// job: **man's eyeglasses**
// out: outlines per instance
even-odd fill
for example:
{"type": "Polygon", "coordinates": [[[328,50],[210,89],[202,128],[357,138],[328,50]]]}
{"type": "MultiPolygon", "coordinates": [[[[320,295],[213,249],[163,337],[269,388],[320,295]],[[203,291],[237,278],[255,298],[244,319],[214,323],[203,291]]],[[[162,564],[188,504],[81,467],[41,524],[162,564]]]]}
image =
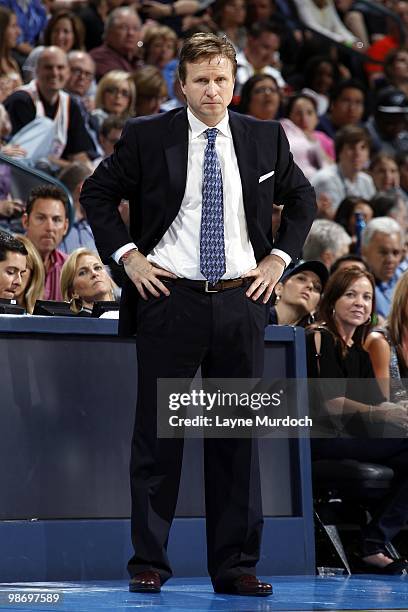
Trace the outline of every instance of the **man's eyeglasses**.
{"type": "Polygon", "coordinates": [[[87,80],[91,81],[94,77],[94,73],[83,70],[81,68],[71,67],[70,69],[72,74],[77,77],[83,77],[87,80]]]}
{"type": "Polygon", "coordinates": [[[105,88],[105,93],[107,93],[113,95],[120,95],[127,98],[130,98],[131,94],[129,90],[125,89],[121,89],[117,87],[113,86],[111,86],[105,88]]]}

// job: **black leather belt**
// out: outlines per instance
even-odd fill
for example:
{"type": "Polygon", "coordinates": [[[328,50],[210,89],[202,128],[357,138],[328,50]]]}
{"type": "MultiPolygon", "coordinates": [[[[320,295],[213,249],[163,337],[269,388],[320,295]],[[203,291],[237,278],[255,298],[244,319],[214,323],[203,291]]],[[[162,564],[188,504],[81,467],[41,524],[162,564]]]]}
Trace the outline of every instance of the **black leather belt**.
{"type": "Polygon", "coordinates": [[[221,280],[213,285],[208,281],[200,280],[193,280],[182,278],[176,278],[174,279],[166,279],[165,282],[169,282],[171,284],[176,284],[190,288],[203,293],[215,293],[230,289],[237,288],[243,286],[245,287],[250,285],[252,281],[251,279],[244,279],[240,278],[228,280],[221,280]]]}

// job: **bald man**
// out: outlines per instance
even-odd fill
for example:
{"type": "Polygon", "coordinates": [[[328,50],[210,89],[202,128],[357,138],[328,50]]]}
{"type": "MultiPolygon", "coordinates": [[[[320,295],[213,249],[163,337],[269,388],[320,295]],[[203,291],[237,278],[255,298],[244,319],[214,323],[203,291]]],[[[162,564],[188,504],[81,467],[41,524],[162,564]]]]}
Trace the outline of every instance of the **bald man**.
{"type": "Polygon", "coordinates": [[[53,120],[56,125],[55,137],[51,147],[50,156],[54,160],[59,160],[59,165],[63,166],[68,161],[89,161],[88,153],[94,150],[94,145],[85,128],[79,107],[69,94],[63,91],[69,76],[69,69],[67,57],[64,51],[57,47],[53,46],[44,48],[38,59],[35,79],[12,93],[6,100],[4,104],[11,119],[13,135],[36,118],[41,117],[47,117],[53,120]]]}

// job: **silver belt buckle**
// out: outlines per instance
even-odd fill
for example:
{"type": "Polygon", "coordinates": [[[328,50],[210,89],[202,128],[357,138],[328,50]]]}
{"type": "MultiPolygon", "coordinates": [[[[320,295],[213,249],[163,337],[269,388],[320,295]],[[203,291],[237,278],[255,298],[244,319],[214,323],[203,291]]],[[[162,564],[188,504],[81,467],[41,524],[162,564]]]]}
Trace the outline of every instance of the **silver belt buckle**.
{"type": "Polygon", "coordinates": [[[219,291],[214,289],[209,289],[210,282],[207,280],[205,282],[205,292],[208,293],[216,293],[219,291]]]}

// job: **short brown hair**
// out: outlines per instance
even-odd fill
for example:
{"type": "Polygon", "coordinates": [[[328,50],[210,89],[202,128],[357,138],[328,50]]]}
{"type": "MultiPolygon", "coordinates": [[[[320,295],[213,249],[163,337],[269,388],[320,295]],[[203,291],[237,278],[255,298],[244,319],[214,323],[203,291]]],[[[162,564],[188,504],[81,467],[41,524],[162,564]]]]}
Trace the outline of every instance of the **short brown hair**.
{"type": "Polygon", "coordinates": [[[214,34],[208,33],[197,33],[185,40],[180,52],[178,71],[178,75],[181,82],[184,83],[186,78],[186,63],[196,63],[204,59],[221,56],[231,60],[234,78],[237,70],[237,65],[235,49],[226,36],[220,37],[214,34]]]}
{"type": "Polygon", "coordinates": [[[338,161],[340,153],[345,145],[352,144],[356,144],[362,141],[366,144],[369,150],[371,150],[372,142],[370,136],[368,132],[365,128],[351,125],[346,125],[337,132],[335,139],[335,148],[336,160],[338,161]]]}

